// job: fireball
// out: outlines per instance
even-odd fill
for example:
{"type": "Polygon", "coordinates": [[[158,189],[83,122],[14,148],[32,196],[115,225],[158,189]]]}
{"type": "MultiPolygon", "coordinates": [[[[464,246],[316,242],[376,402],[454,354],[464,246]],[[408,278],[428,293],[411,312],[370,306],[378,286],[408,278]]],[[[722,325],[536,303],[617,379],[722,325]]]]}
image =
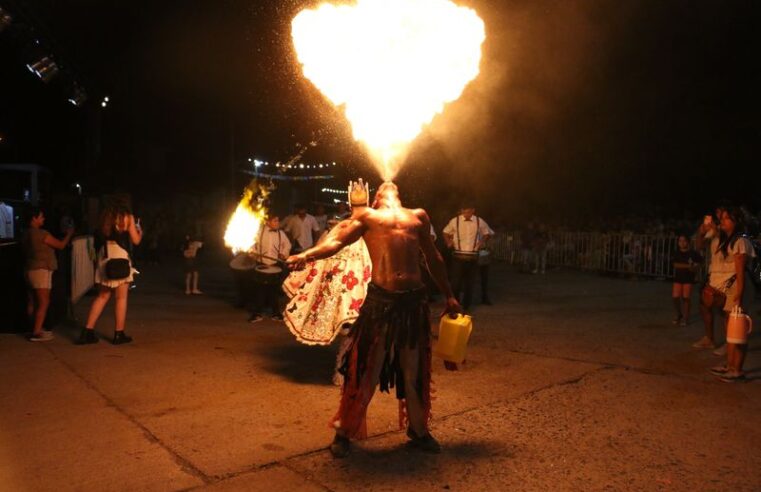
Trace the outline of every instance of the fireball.
{"type": "Polygon", "coordinates": [[[384,180],[391,180],[397,172],[410,144],[438,113],[442,113],[446,104],[458,99],[469,82],[478,76],[481,57],[481,46],[485,38],[484,24],[474,10],[459,6],[448,0],[358,0],[352,5],[323,4],[316,8],[301,11],[292,21],[292,36],[296,52],[304,74],[333,104],[342,108],[352,127],[354,138],[366,145],[384,180]]]}
{"type": "Polygon", "coordinates": [[[247,187],[244,191],[243,196],[228,222],[224,237],[225,245],[230,248],[234,254],[251,251],[254,249],[259,233],[260,228],[266,219],[267,213],[266,209],[261,205],[262,201],[257,200],[254,196],[254,191],[251,187],[247,187]]]}

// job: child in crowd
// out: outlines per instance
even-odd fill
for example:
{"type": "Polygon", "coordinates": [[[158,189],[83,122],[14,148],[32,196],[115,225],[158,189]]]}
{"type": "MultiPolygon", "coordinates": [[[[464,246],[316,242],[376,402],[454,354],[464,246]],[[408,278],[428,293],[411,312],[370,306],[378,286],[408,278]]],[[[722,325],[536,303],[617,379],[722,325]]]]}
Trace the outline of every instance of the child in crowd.
{"type": "Polygon", "coordinates": [[[698,252],[691,248],[690,239],[684,234],[678,236],[677,241],[677,249],[673,256],[674,280],[672,291],[672,299],[676,313],[673,323],[683,326],[687,325],[689,321],[691,291],[696,279],[696,273],[703,261],[702,257],[698,252]]]}
{"type": "Polygon", "coordinates": [[[202,294],[198,287],[199,279],[199,273],[197,263],[197,255],[198,251],[204,244],[200,241],[193,239],[191,235],[187,234],[185,237],[185,241],[182,249],[184,258],[185,274],[185,295],[195,294],[198,295],[202,294]]]}

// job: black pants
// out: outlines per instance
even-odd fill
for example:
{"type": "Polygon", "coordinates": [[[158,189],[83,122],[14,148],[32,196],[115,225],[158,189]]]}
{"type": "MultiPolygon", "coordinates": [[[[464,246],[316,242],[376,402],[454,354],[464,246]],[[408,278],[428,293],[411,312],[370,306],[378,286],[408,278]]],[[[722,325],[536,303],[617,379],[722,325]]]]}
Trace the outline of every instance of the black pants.
{"type": "Polygon", "coordinates": [[[452,262],[452,283],[454,287],[454,292],[457,299],[462,301],[463,308],[467,310],[471,307],[472,297],[476,271],[478,267],[477,261],[471,260],[463,260],[453,257],[452,262]]]}
{"type": "MultiPolygon", "coordinates": [[[[259,284],[254,287],[255,294],[252,314],[261,314],[265,308],[269,308],[272,315],[276,315],[281,314],[280,303],[281,282],[272,282],[274,283],[259,284]]],[[[277,275],[278,281],[281,275],[277,275]]]]}

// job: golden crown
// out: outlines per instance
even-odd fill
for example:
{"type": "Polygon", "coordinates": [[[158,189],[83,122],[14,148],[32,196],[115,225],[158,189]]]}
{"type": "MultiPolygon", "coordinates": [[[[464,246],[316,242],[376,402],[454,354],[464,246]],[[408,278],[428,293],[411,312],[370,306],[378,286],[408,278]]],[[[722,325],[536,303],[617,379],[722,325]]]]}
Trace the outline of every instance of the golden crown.
{"type": "Polygon", "coordinates": [[[349,202],[352,207],[359,206],[369,206],[369,186],[361,178],[357,181],[350,181],[348,189],[349,202]]]}

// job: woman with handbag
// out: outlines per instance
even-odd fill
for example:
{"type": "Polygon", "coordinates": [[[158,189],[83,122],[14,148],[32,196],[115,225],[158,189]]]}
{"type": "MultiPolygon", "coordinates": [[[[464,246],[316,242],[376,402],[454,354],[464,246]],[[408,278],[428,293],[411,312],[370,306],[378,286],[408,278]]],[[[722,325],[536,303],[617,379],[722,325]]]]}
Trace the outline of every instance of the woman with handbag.
{"type": "Polygon", "coordinates": [[[95,280],[98,285],[98,293],[90,308],[86,326],[81,332],[78,343],[83,344],[97,343],[98,339],[94,332],[94,327],[112,295],[115,297],[115,332],[112,344],[117,345],[131,342],[132,338],[126,335],[124,331],[126,317],[129,286],[133,279],[133,274],[138,272],[133,268],[129,252],[132,245],[138,245],[142,239],[142,232],[133,215],[123,208],[107,208],[102,215],[99,230],[96,237],[97,263],[95,280]]]}

